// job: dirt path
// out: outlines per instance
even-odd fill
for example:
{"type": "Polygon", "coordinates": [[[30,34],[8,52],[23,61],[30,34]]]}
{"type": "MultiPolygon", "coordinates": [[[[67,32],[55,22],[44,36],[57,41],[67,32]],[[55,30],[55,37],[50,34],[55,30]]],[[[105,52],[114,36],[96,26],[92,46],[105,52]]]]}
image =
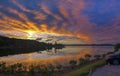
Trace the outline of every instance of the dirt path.
{"type": "Polygon", "coordinates": [[[120,65],[113,65],[115,66],[111,65],[106,65],[103,67],[98,69],[94,72],[93,72],[92,76],[120,76],[120,65]]]}

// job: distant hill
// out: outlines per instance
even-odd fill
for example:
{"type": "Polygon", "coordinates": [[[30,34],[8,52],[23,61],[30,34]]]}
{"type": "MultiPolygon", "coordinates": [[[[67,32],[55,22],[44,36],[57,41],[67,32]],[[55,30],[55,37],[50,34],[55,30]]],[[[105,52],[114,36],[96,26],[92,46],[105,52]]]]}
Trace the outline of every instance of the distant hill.
{"type": "Polygon", "coordinates": [[[47,45],[45,43],[41,42],[41,43],[37,41],[33,40],[25,40],[21,39],[9,38],[1,36],[0,37],[0,47],[4,47],[8,48],[12,47],[10,48],[20,48],[29,49],[27,48],[31,49],[35,49],[38,50],[36,49],[44,46],[42,45],[47,45]],[[39,47],[38,48],[38,46],[39,46],[39,47]]]}
{"type": "Polygon", "coordinates": [[[0,56],[12,55],[13,54],[27,53],[32,52],[38,51],[42,50],[41,51],[46,49],[50,49],[55,45],[49,44],[51,43],[47,44],[43,42],[39,42],[34,40],[25,40],[19,39],[11,38],[0,36],[0,56]]]}
{"type": "Polygon", "coordinates": [[[60,44],[54,44],[54,45],[50,43],[39,42],[35,40],[19,39],[11,38],[0,36],[0,56],[4,56],[16,54],[27,53],[33,52],[42,51],[49,49],[52,49],[54,46],[55,49],[59,49],[64,48],[64,45],[60,44]]]}

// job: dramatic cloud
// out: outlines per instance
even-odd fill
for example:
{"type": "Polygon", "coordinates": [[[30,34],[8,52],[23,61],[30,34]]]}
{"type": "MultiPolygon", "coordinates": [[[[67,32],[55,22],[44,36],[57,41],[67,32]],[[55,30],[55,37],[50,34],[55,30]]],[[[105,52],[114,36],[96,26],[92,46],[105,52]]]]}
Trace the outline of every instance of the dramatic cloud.
{"type": "Polygon", "coordinates": [[[119,26],[120,22],[119,24],[120,17],[119,19],[120,7],[119,8],[120,1],[114,0],[103,0],[99,1],[95,0],[92,1],[88,0],[42,0],[30,0],[32,1],[26,0],[2,0],[0,3],[0,34],[5,36],[17,38],[32,39],[38,39],[38,38],[42,41],[50,42],[55,41],[57,41],[67,43],[115,43],[119,41],[120,40],[119,37],[120,32],[119,30],[120,28],[119,26]]]}

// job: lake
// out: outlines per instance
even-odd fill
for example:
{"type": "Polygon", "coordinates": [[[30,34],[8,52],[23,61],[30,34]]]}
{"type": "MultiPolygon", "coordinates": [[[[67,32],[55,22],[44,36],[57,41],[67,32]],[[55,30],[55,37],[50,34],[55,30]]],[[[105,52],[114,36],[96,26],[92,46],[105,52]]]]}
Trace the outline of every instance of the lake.
{"type": "Polygon", "coordinates": [[[36,52],[29,53],[23,54],[12,55],[0,57],[0,61],[11,62],[9,63],[21,62],[37,63],[36,62],[50,63],[48,62],[52,63],[59,64],[57,63],[66,64],[69,60],[73,59],[77,60],[78,59],[81,57],[82,57],[86,54],[97,55],[95,54],[100,54],[100,55],[104,54],[108,52],[112,52],[114,49],[114,47],[112,46],[66,46],[65,48],[61,49],[55,49],[55,48],[48,50],[36,52]]]}

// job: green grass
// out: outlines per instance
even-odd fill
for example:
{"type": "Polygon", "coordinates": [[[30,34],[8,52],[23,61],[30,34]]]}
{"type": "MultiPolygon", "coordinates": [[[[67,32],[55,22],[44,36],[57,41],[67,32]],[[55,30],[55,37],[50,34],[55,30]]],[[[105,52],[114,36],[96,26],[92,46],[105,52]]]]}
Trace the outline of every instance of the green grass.
{"type": "Polygon", "coordinates": [[[105,65],[105,61],[103,60],[99,60],[101,61],[98,61],[94,63],[88,65],[80,68],[80,69],[77,70],[63,76],[87,76],[89,73],[90,69],[94,70],[93,71],[98,68],[105,65]]]}

